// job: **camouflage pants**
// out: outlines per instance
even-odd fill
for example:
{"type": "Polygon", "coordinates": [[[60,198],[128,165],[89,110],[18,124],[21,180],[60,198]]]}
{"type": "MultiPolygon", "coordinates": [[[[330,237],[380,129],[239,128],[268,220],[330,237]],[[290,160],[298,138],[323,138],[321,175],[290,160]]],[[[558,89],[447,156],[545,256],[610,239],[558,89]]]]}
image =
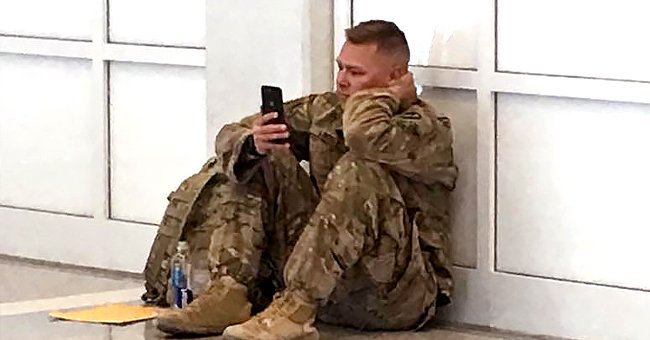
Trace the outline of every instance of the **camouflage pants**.
{"type": "Polygon", "coordinates": [[[309,178],[292,155],[284,153],[267,157],[255,178],[245,185],[222,181],[209,187],[203,201],[204,219],[201,228],[212,231],[209,254],[215,274],[231,276],[249,287],[252,302],[258,310],[266,306],[276,291],[285,288],[303,290],[321,303],[318,318],[325,322],[365,329],[403,329],[416,327],[433,315],[437,290],[433,271],[424,259],[419,247],[417,230],[411,224],[398,189],[390,174],[378,164],[358,159],[350,154],[344,155],[330,174],[320,198],[309,178]]]}

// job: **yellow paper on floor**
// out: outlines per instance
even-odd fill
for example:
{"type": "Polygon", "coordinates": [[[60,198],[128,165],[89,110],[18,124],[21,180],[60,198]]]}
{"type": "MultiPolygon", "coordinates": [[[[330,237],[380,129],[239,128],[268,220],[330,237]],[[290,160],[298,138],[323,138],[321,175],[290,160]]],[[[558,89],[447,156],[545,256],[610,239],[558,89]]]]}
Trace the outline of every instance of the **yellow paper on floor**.
{"type": "Polygon", "coordinates": [[[49,316],[57,319],[73,321],[96,323],[117,324],[124,324],[155,318],[157,308],[149,306],[125,304],[109,304],[107,305],[63,312],[61,311],[50,312],[49,316]]]}

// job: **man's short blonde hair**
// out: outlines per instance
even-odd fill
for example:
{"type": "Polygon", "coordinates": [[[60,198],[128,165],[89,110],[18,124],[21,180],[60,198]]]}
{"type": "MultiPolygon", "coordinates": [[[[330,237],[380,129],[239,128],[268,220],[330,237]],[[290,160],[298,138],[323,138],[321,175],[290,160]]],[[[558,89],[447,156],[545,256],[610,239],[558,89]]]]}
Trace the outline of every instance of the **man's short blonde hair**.
{"type": "Polygon", "coordinates": [[[395,23],[389,21],[379,20],[371,20],[360,23],[352,28],[347,28],[345,32],[347,41],[354,44],[371,44],[373,43],[377,45],[377,51],[398,57],[399,61],[408,64],[410,57],[410,50],[404,33],[398,27],[395,23]]]}

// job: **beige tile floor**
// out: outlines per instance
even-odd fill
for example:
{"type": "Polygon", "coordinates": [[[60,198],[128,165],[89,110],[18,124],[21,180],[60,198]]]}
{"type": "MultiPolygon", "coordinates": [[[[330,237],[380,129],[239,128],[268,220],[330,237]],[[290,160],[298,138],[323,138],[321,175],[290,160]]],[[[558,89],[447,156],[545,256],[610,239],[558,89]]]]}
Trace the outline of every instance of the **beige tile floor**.
{"type": "MultiPolygon", "coordinates": [[[[103,299],[110,302],[125,301],[136,302],[142,289],[141,280],[134,276],[93,270],[56,266],[0,256],[0,277],[2,281],[0,292],[0,340],[50,340],[67,339],[84,340],[89,339],[115,340],[168,339],[166,335],[158,331],[152,321],[138,323],[125,326],[112,326],[49,320],[48,310],[68,308],[97,303],[103,299]]],[[[324,325],[318,325],[323,340],[333,339],[352,340],[385,339],[404,340],[408,339],[463,340],[515,339],[540,339],[540,337],[531,337],[450,325],[432,325],[419,332],[361,332],[324,325]]],[[[198,338],[201,339],[220,339],[220,337],[198,338]]]]}

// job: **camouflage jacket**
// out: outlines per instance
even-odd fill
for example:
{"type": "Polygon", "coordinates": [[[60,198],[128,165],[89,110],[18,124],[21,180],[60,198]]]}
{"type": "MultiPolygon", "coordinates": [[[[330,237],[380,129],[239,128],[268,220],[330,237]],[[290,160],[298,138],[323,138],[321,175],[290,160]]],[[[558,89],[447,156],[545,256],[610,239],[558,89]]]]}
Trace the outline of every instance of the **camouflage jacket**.
{"type": "MultiPolygon", "coordinates": [[[[397,195],[403,200],[413,224],[418,227],[421,249],[435,271],[441,294],[450,296],[453,285],[450,271],[448,226],[449,222],[449,193],[454,187],[458,170],[453,161],[451,125],[447,118],[437,116],[433,108],[421,99],[407,109],[400,109],[399,100],[383,89],[372,89],[359,92],[342,103],[336,94],[331,92],[307,96],[285,103],[285,117],[291,133],[290,140],[292,152],[300,160],[309,160],[310,174],[320,190],[323,186],[329,173],[343,154],[350,152],[362,158],[378,162],[390,171],[400,191],[397,195]]],[[[258,157],[246,151],[253,121],[258,115],[251,115],[236,123],[226,125],[217,136],[215,145],[216,153],[216,166],[233,181],[246,182],[256,170],[258,157]]]]}

